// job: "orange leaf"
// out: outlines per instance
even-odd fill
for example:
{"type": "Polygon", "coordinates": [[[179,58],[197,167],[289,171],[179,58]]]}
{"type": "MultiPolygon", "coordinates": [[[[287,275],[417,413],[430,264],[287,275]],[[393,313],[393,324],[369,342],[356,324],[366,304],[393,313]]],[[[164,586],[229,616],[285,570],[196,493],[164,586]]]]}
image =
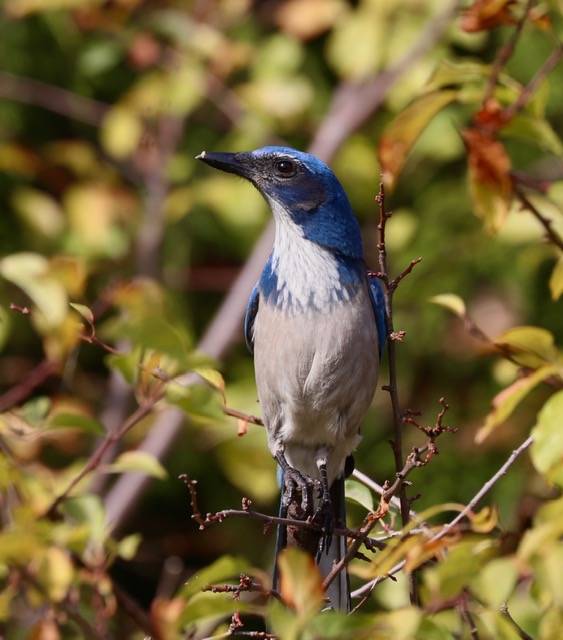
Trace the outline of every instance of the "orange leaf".
{"type": "Polygon", "coordinates": [[[515,4],[514,0],[476,0],[467,10],[463,12],[460,25],[463,30],[467,32],[474,32],[493,29],[498,26],[516,24],[516,20],[511,11],[511,7],[515,4]]]}
{"type": "Polygon", "coordinates": [[[498,230],[508,213],[512,196],[512,184],[510,176],[511,161],[502,143],[495,139],[491,133],[477,129],[466,129],[461,133],[468,152],[469,176],[470,189],[476,214],[484,220],[488,230],[494,232],[498,230]]]}

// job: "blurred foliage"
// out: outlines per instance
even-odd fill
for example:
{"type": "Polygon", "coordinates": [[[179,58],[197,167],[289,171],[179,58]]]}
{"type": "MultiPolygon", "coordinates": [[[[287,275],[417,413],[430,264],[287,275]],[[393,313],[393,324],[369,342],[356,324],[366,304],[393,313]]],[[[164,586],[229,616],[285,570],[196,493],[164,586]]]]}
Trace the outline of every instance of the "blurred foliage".
{"type": "MultiPolygon", "coordinates": [[[[525,1],[470,1],[438,42],[389,88],[380,112],[342,145],[332,163],[362,221],[368,264],[376,266],[376,213],[373,201],[380,172],[393,210],[387,241],[396,272],[419,254],[424,260],[402,284],[396,298],[395,322],[407,335],[399,350],[400,393],[404,406],[429,413],[439,397],[447,396],[458,433],[443,437],[438,457],[410,477],[423,496],[415,504],[428,529],[394,537],[384,551],[352,563],[352,586],[385,574],[399,561],[419,571],[422,607],[409,606],[405,575],[378,583],[359,614],[318,613],[322,603],[321,579],[309,558],[292,549],[282,556],[282,601],[201,590],[246,574],[267,589],[274,538],[255,521],[230,519],[201,533],[189,518],[189,498],[177,477],[182,471],[199,480],[199,501],[206,512],[233,506],[247,495],[261,511],[275,512],[278,483],[262,429],[234,419],[223,416],[223,405],[258,414],[252,367],[241,341],[222,363],[213,362],[196,349],[198,339],[267,222],[267,208],[255,191],[243,182],[196,167],[194,156],[203,149],[242,150],[281,140],[303,149],[317,129],[340,82],[362,82],[399,60],[445,3],[438,0],[192,0],[5,0],[0,10],[0,348],[0,448],[0,626],[6,639],[135,638],[228,637],[230,616],[238,611],[249,629],[261,629],[261,617],[280,638],[381,638],[432,640],[469,637],[473,619],[480,639],[520,638],[515,622],[535,639],[557,640],[563,627],[562,376],[563,253],[544,241],[545,229],[519,198],[514,186],[525,179],[526,199],[563,234],[563,67],[558,65],[511,118],[504,117],[563,36],[561,0],[534,3],[514,52],[489,92],[492,62],[511,37],[525,1]],[[531,430],[535,443],[491,490],[491,501],[499,507],[472,514],[466,527],[433,543],[426,534],[439,531],[447,510],[459,511],[531,430]],[[102,498],[116,476],[131,470],[156,478],[124,530],[112,535],[102,498]],[[164,463],[136,448],[167,405],[185,413],[185,431],[164,463]],[[203,384],[183,387],[183,374],[195,375],[203,384]]],[[[387,442],[392,423],[385,394],[377,394],[367,419],[356,466],[380,482],[393,477],[393,458],[387,442]]],[[[358,525],[379,498],[353,480],[349,480],[350,525],[358,525]]],[[[397,524],[395,511],[372,535],[384,536],[397,524]]],[[[405,428],[405,448],[421,441],[415,429],[405,428]]]]}

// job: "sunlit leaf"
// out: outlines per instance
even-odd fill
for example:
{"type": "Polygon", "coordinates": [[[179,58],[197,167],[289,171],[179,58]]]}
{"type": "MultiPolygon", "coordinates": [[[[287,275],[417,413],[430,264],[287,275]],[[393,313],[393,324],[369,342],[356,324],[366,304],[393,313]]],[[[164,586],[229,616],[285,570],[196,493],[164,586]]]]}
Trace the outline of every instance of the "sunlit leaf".
{"type": "Polygon", "coordinates": [[[322,586],[322,580],[319,570],[311,556],[295,547],[287,547],[278,556],[278,565],[280,573],[281,595],[285,602],[296,610],[301,617],[308,618],[315,614],[321,607],[324,601],[324,592],[322,586]]]}
{"type": "Polygon", "coordinates": [[[125,560],[132,560],[136,555],[140,544],[142,540],[141,536],[138,534],[132,534],[127,536],[120,540],[117,544],[117,554],[125,560]]]}
{"type": "Polygon", "coordinates": [[[528,394],[533,389],[544,380],[555,373],[558,369],[552,365],[548,365],[538,369],[533,373],[525,377],[519,379],[496,396],[493,401],[493,409],[487,416],[484,424],[477,433],[475,439],[477,443],[481,443],[489,436],[492,431],[506,420],[512,413],[516,407],[528,394]]]}
{"type": "Polygon", "coordinates": [[[334,25],[339,17],[344,13],[345,6],[342,0],[291,0],[281,6],[276,15],[277,22],[283,30],[301,39],[305,40],[316,37],[334,25]]]}
{"type": "Polygon", "coordinates": [[[121,159],[125,158],[135,151],[139,143],[143,130],[143,126],[139,117],[134,110],[124,106],[119,105],[112,108],[106,115],[100,132],[102,144],[108,153],[117,159],[121,159]]]}
{"type": "Polygon", "coordinates": [[[118,473],[137,472],[145,474],[158,479],[165,479],[168,473],[155,456],[147,452],[139,450],[134,451],[128,451],[122,454],[111,464],[104,468],[105,472],[110,473],[118,473]]]}
{"type": "Polygon", "coordinates": [[[531,458],[537,470],[546,475],[549,480],[563,487],[563,431],[562,427],[563,409],[563,391],[559,391],[549,398],[539,413],[537,422],[532,432],[534,439],[531,450],[531,458]]]}
{"type": "Polygon", "coordinates": [[[94,323],[94,317],[93,313],[91,309],[85,305],[80,304],[76,303],[69,303],[72,308],[79,313],[80,316],[92,327],[94,323]]]}
{"type": "Polygon", "coordinates": [[[549,282],[550,289],[553,300],[558,300],[563,292],[563,255],[558,260],[552,272],[549,282]]]}
{"type": "Polygon", "coordinates": [[[454,294],[444,293],[446,294],[439,294],[431,297],[429,301],[445,308],[449,310],[456,315],[461,318],[465,317],[466,313],[466,309],[464,301],[458,296],[454,294]]]}
{"type": "Polygon", "coordinates": [[[102,424],[96,419],[86,415],[60,412],[50,418],[47,425],[49,429],[69,428],[74,429],[79,429],[84,432],[96,434],[103,434],[105,430],[102,424]]]}
{"type": "Polygon", "coordinates": [[[522,366],[535,369],[544,365],[555,362],[557,355],[557,350],[554,343],[554,336],[548,331],[540,327],[530,326],[522,326],[509,329],[501,335],[497,337],[494,341],[498,346],[508,350],[516,361],[522,366]]]}
{"type": "Polygon", "coordinates": [[[516,116],[502,128],[502,136],[512,137],[523,140],[540,147],[556,155],[563,155],[563,144],[558,135],[547,120],[523,113],[516,116]]]}
{"type": "Polygon", "coordinates": [[[489,533],[498,525],[498,510],[494,507],[485,506],[479,512],[470,514],[469,515],[472,531],[479,533],[489,533]]]}
{"type": "Polygon", "coordinates": [[[208,368],[201,367],[193,369],[193,371],[206,382],[219,391],[224,398],[225,392],[225,382],[220,372],[214,369],[208,368]]]}
{"type": "Polygon", "coordinates": [[[374,618],[374,632],[372,638],[377,638],[383,640],[410,640],[415,638],[422,618],[422,614],[421,610],[413,606],[386,613],[377,614],[374,618]]]}
{"type": "Polygon", "coordinates": [[[35,304],[46,324],[50,328],[61,324],[67,315],[67,295],[61,284],[49,274],[49,262],[41,255],[33,253],[18,253],[6,257],[0,260],[0,274],[6,279],[15,284],[23,290],[35,304]]]}
{"type": "Polygon", "coordinates": [[[345,493],[346,499],[353,501],[362,506],[369,511],[373,510],[373,495],[369,488],[357,481],[350,479],[346,479],[345,484],[345,493]]]}
{"type": "Polygon", "coordinates": [[[39,562],[38,579],[40,583],[46,591],[50,599],[58,603],[65,598],[74,577],[74,570],[73,565],[68,553],[57,547],[49,547],[41,556],[39,562]]]}
{"type": "Polygon", "coordinates": [[[222,556],[210,565],[196,572],[186,583],[180,592],[181,597],[187,599],[200,592],[205,586],[223,582],[231,578],[238,578],[240,574],[249,568],[248,562],[242,558],[231,556],[222,556]]]}
{"type": "Polygon", "coordinates": [[[457,90],[443,90],[429,93],[418,98],[405,109],[387,126],[379,143],[378,154],[382,172],[382,178],[386,187],[392,189],[406,161],[409,152],[424,129],[437,113],[457,98],[457,90]]]}
{"type": "Polygon", "coordinates": [[[454,85],[464,85],[471,82],[483,82],[490,76],[491,66],[479,62],[464,60],[459,61],[441,60],[429,79],[425,88],[429,91],[440,89],[454,85]]]}
{"type": "Polygon", "coordinates": [[[472,586],[481,599],[491,606],[498,608],[505,602],[506,602],[514,589],[518,578],[518,569],[515,561],[513,557],[504,557],[494,559],[489,562],[483,567],[478,575],[473,581],[472,586]]]}
{"type": "Polygon", "coordinates": [[[61,207],[51,196],[44,192],[26,187],[22,187],[14,191],[12,198],[12,203],[15,209],[25,222],[28,225],[35,231],[48,238],[56,238],[62,231],[64,227],[64,216],[61,207]]]}

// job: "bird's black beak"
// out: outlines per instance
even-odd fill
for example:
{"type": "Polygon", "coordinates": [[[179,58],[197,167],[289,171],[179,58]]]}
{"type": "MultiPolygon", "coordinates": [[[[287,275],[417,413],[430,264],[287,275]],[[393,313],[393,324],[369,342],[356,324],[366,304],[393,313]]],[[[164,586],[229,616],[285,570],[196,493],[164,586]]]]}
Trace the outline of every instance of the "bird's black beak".
{"type": "Polygon", "coordinates": [[[250,164],[248,161],[248,154],[242,153],[237,153],[211,152],[203,151],[195,158],[215,168],[247,178],[250,178],[250,164]]]}

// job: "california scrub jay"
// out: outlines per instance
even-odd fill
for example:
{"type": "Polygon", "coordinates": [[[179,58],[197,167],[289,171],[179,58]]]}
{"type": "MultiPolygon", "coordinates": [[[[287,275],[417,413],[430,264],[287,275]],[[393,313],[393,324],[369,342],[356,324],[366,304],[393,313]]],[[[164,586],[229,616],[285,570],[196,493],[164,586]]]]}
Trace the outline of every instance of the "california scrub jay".
{"type": "MultiPolygon", "coordinates": [[[[380,356],[386,336],[383,294],[378,280],[367,275],[359,227],[344,190],[330,168],[314,156],[290,148],[269,146],[251,152],[235,153],[201,153],[197,158],[214,167],[246,178],[261,192],[271,207],[276,227],[273,250],[248,303],[244,325],[246,342],[254,357],[256,381],[270,450],[282,469],[285,488],[281,510],[284,515],[295,488],[300,489],[302,510],[310,514],[312,482],[322,488],[321,510],[328,510],[329,523],[345,526],[344,495],[344,463],[360,442],[360,426],[370,404],[376,385],[380,356]]],[[[332,607],[349,610],[349,592],[347,574],[343,571],[327,592],[332,607]]],[[[326,552],[317,555],[322,572],[326,573],[345,551],[345,538],[329,536],[326,552]]],[[[279,546],[285,545],[286,533],[278,535],[279,546]]]]}

